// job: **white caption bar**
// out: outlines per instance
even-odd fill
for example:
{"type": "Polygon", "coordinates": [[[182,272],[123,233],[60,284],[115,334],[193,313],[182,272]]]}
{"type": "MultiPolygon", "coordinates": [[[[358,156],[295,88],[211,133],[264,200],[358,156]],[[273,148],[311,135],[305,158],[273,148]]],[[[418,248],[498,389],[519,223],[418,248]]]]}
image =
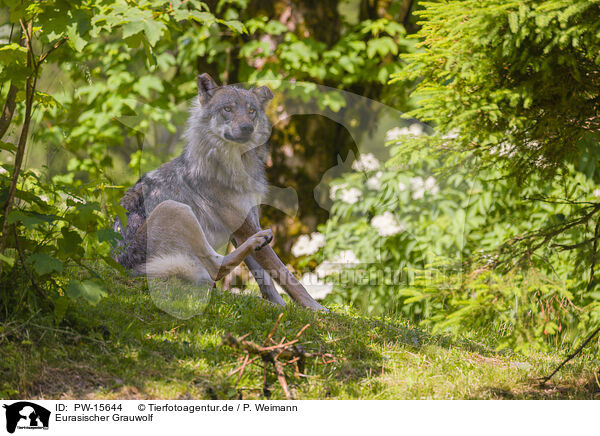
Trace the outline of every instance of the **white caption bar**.
{"type": "Polygon", "coordinates": [[[407,435],[440,434],[482,435],[531,434],[558,435],[582,433],[592,429],[596,432],[597,403],[581,401],[302,401],[162,401],[157,400],[85,401],[16,400],[1,401],[0,434],[14,434],[19,436],[40,435],[36,430],[43,430],[42,435],[110,436],[126,434],[165,435],[241,434],[246,435],[300,435],[371,434],[375,433],[407,435]]]}

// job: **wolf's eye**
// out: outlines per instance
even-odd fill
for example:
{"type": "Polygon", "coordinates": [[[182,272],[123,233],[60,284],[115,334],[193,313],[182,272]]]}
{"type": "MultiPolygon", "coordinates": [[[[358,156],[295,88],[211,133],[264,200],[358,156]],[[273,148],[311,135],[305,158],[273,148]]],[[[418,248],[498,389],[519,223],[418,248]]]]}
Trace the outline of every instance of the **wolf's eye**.
{"type": "Polygon", "coordinates": [[[253,108],[249,108],[248,112],[249,114],[253,114],[255,113],[255,109],[253,108]]]}
{"type": "Polygon", "coordinates": [[[225,106],[223,109],[227,112],[231,112],[231,110],[232,110],[230,106],[225,106]]]}

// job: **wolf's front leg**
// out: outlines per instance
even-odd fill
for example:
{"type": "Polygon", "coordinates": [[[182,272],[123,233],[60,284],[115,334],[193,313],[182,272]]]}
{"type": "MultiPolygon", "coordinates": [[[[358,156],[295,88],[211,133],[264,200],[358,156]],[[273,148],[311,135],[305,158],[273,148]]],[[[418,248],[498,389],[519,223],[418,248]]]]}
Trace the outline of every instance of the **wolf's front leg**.
{"type": "MultiPolygon", "coordinates": [[[[292,274],[281,261],[271,247],[268,245],[253,254],[253,258],[258,262],[261,267],[271,275],[296,302],[305,307],[323,311],[328,310],[311,297],[304,287],[292,274]]],[[[237,240],[242,240],[260,229],[257,210],[253,209],[248,216],[240,228],[235,231],[234,235],[237,240]]]]}
{"type": "Polygon", "coordinates": [[[273,303],[278,305],[285,306],[285,302],[278,292],[271,277],[251,255],[245,258],[244,262],[250,270],[255,279],[259,285],[260,290],[263,297],[264,298],[273,303]]]}
{"type": "Polygon", "coordinates": [[[214,280],[218,280],[230,272],[253,252],[259,250],[263,247],[268,245],[268,244],[273,238],[272,230],[268,229],[257,232],[251,236],[232,252],[222,258],[220,267],[217,273],[217,278],[214,280]]]}

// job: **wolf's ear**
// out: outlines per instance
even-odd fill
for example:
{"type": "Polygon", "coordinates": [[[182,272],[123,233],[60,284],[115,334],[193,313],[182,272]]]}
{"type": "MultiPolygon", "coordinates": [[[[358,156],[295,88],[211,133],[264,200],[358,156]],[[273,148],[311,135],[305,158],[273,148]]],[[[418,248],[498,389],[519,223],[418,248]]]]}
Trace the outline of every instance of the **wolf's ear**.
{"type": "Polygon", "coordinates": [[[273,98],[273,94],[271,90],[266,86],[261,86],[253,91],[261,104],[261,105],[265,105],[267,103],[273,98]]]}
{"type": "Polygon", "coordinates": [[[199,98],[201,103],[204,103],[211,99],[218,86],[216,82],[215,82],[209,74],[205,73],[197,77],[198,91],[199,98]]]}

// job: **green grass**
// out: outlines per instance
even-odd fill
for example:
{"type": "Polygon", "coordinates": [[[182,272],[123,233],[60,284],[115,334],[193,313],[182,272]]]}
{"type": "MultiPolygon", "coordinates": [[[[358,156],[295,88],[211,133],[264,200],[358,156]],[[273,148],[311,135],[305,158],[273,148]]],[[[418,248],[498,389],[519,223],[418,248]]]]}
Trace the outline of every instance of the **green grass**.
{"type": "MultiPolygon", "coordinates": [[[[218,291],[211,291],[210,301],[198,306],[202,313],[186,320],[176,318],[157,308],[140,279],[112,277],[105,273],[106,286],[112,293],[95,307],[83,302],[73,303],[61,324],[57,327],[51,318],[41,316],[28,320],[6,322],[0,326],[0,398],[91,399],[240,399],[286,398],[274,375],[270,375],[267,395],[263,390],[263,371],[260,365],[250,365],[237,385],[237,375],[227,375],[240,364],[240,353],[220,344],[225,332],[240,336],[249,333],[249,339],[262,343],[283,310],[260,299],[256,294],[236,295],[218,291]]],[[[289,304],[274,338],[279,340],[284,336],[292,339],[305,324],[311,324],[300,339],[305,351],[332,353],[337,362],[322,365],[309,358],[303,378],[286,377],[291,389],[298,399],[478,399],[501,398],[596,398],[600,392],[595,374],[599,363],[592,353],[581,356],[568,365],[544,388],[534,379],[548,373],[563,357],[559,354],[539,354],[527,357],[508,352],[495,353],[493,341],[460,339],[431,334],[400,319],[364,317],[345,307],[333,307],[331,313],[316,313],[289,304]]]]}

